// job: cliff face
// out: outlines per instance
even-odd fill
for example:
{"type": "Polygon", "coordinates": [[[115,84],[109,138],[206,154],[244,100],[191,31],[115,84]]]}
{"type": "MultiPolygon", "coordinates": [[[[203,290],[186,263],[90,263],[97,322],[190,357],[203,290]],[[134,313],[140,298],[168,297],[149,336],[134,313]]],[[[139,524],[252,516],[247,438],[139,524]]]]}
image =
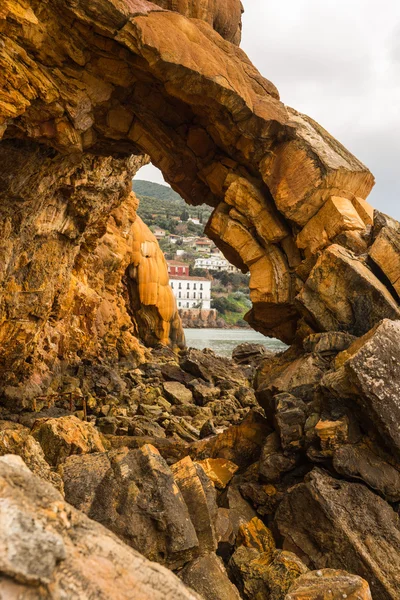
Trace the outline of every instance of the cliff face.
{"type": "Polygon", "coordinates": [[[382,225],[373,228],[373,211],[365,200],[375,181],[367,168],[310,118],[284,106],[274,85],[262,77],[236,44],[239,40],[241,4],[235,0],[195,2],[128,0],[67,1],[8,0],[0,11],[0,70],[1,74],[0,125],[3,171],[1,189],[3,264],[2,338],[8,341],[3,348],[2,369],[12,374],[29,368],[40,348],[70,361],[68,351],[98,353],[103,346],[123,355],[133,343],[131,336],[141,328],[146,341],[180,341],[182,337],[169,293],[162,260],[153,241],[131,215],[131,233],[110,214],[116,209],[127,211],[130,178],[146,153],[187,202],[215,206],[206,230],[231,262],[250,274],[252,309],[246,318],[254,328],[290,343],[311,333],[337,328],[360,336],[383,317],[399,318],[398,297],[375,252],[366,257],[382,225]],[[118,266],[109,276],[113,250],[105,252],[102,237],[108,226],[112,228],[109,245],[117,244],[118,266]],[[126,272],[125,244],[132,233],[134,258],[121,287],[121,274],[126,272]],[[71,285],[70,299],[77,293],[77,309],[65,309],[64,297],[71,285]],[[77,334],[62,310],[76,316],[77,334]],[[98,253],[105,255],[104,282],[97,272],[103,270],[98,253]],[[63,343],[45,340],[62,332],[63,343]],[[101,305],[104,293],[113,306],[101,305]],[[360,284],[364,300],[359,300],[360,284]]]}

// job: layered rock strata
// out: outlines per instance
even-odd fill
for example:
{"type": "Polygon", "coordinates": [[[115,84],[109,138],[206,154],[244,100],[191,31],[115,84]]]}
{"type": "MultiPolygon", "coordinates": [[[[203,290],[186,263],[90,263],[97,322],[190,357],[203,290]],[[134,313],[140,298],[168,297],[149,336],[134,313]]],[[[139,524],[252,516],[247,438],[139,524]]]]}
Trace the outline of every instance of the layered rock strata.
{"type": "MultiPolygon", "coordinates": [[[[104,265],[93,264],[86,257],[105,242],[98,240],[113,209],[128,197],[126,187],[132,174],[132,155],[148,155],[187,202],[215,206],[206,230],[232,263],[249,273],[253,308],[246,317],[253,327],[286,341],[334,328],[361,336],[382,317],[399,318],[394,257],[389,267],[382,264],[383,247],[395,250],[397,230],[389,224],[378,234],[372,209],[365,200],[374,183],[370,171],[315,122],[282,104],[275,86],[261,76],[236,44],[239,40],[241,4],[236,0],[221,2],[149,2],[141,0],[61,3],[57,0],[8,2],[1,9],[1,69],[0,128],[6,176],[1,186],[5,275],[1,337],[8,340],[3,363],[15,371],[18,363],[39,361],[34,355],[52,324],[62,329],[62,318],[56,310],[65,289],[75,285],[78,303],[85,304],[86,316],[79,329],[85,332],[77,351],[86,354],[96,337],[85,333],[103,319],[114,322],[113,328],[121,334],[119,354],[130,353],[132,318],[126,319],[125,307],[148,341],[180,341],[179,324],[168,297],[156,250],[152,249],[157,267],[138,266],[151,280],[131,286],[126,307],[105,306],[100,316],[96,310],[97,294],[83,288],[95,268],[110,272],[113,248],[104,265]],[[107,198],[106,206],[97,206],[94,196],[107,198]],[[45,223],[32,227],[34,215],[45,223]],[[142,309],[148,296],[152,309],[142,309]],[[42,251],[34,250],[40,235],[42,251]],[[358,297],[359,285],[363,288],[363,302],[358,297]],[[161,292],[154,305],[154,288],[161,292]],[[338,296],[333,308],[331,296],[338,296]],[[17,240],[25,238],[24,247],[17,240]]],[[[127,236],[123,220],[114,219],[113,237],[127,236]]],[[[108,337],[107,325],[100,331],[100,346],[108,337]]],[[[115,280],[109,292],[115,297],[115,280]]],[[[72,360],[60,349],[62,359],[72,360]]],[[[120,269],[114,271],[120,285],[120,269]]]]}

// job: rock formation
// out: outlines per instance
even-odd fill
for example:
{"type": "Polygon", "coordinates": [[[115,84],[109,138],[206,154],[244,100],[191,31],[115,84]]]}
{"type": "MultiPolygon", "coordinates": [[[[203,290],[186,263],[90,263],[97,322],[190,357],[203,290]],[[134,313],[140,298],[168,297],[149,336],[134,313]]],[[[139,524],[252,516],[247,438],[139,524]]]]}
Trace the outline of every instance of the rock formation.
{"type": "Polygon", "coordinates": [[[0,454],[18,454],[34,474],[15,456],[0,459],[0,540],[0,594],[8,598],[138,598],[226,600],[231,598],[399,600],[400,404],[400,224],[371,208],[366,200],[374,182],[369,170],[315,122],[282,104],[275,86],[261,76],[240,49],[240,0],[6,0],[0,8],[0,416],[0,454]],[[188,203],[214,207],[206,230],[230,261],[249,275],[252,307],[246,318],[254,328],[294,345],[279,356],[242,346],[234,354],[236,363],[207,351],[185,350],[181,324],[169,285],[165,261],[153,235],[136,215],[137,201],[130,188],[133,174],[150,159],[188,203]],[[147,558],[168,566],[180,579],[147,558]]]}

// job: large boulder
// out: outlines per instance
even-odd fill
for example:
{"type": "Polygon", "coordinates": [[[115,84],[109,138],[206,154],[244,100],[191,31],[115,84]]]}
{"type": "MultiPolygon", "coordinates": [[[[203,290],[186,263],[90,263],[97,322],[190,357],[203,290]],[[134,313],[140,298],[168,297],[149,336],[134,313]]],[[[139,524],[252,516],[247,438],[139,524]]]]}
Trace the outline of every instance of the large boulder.
{"type": "Polygon", "coordinates": [[[63,598],[87,600],[94,598],[101,600],[111,599],[130,600],[199,600],[197,594],[188,589],[167,569],[146,559],[137,552],[123,543],[108,530],[65,502],[60,493],[50,484],[34,475],[25,465],[20,457],[8,455],[0,458],[0,500],[1,504],[0,551],[0,596],[7,599],[56,600],[63,598]]]}
{"type": "Polygon", "coordinates": [[[156,449],[149,445],[144,445],[140,449],[134,450],[123,449],[106,453],[69,457],[63,468],[63,475],[66,499],[77,508],[84,511],[90,517],[106,526],[115,533],[125,542],[150,559],[173,568],[181,567],[198,553],[199,541],[183,496],[169,468],[156,449]]]}
{"type": "Polygon", "coordinates": [[[57,466],[62,463],[65,459],[74,454],[85,454],[93,452],[104,452],[105,449],[100,436],[98,432],[92,424],[81,421],[76,416],[68,416],[55,419],[38,419],[35,423],[32,429],[32,434],[36,440],[40,443],[47,461],[53,466],[57,466]]]}
{"type": "Polygon", "coordinates": [[[51,468],[46,460],[42,448],[35,438],[30,434],[30,430],[22,425],[7,421],[0,421],[0,455],[13,454],[20,456],[33,473],[51,483],[61,492],[63,492],[63,484],[61,476],[51,468]]]}
{"type": "Polygon", "coordinates": [[[335,360],[336,372],[325,375],[323,384],[337,395],[353,398],[359,407],[359,413],[367,428],[380,435],[381,440],[400,460],[400,348],[399,344],[400,334],[400,321],[392,321],[386,318],[364,336],[352,344],[349,348],[338,355],[335,360]]]}
{"type": "Polygon", "coordinates": [[[277,510],[275,524],[284,539],[284,548],[295,551],[311,568],[318,569],[326,568],[347,570],[362,577],[369,583],[374,600],[397,600],[400,587],[400,532],[398,516],[386,502],[363,485],[334,479],[321,470],[315,469],[306,477],[305,481],[291,488],[277,510]]]}

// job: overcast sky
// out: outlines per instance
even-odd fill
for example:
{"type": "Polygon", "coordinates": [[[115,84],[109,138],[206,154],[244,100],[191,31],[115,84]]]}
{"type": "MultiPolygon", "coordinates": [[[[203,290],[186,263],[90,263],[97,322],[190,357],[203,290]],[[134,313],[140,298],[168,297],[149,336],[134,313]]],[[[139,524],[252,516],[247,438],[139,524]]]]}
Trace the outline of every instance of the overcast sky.
{"type": "MultiPolygon", "coordinates": [[[[399,180],[400,144],[400,0],[254,0],[243,0],[244,7],[242,47],[261,73],[278,87],[283,102],[313,117],[371,169],[376,178],[376,185],[368,200],[378,209],[400,219],[400,184],[399,180]]],[[[163,183],[161,173],[151,165],[141,170],[137,177],[163,183]]]]}

